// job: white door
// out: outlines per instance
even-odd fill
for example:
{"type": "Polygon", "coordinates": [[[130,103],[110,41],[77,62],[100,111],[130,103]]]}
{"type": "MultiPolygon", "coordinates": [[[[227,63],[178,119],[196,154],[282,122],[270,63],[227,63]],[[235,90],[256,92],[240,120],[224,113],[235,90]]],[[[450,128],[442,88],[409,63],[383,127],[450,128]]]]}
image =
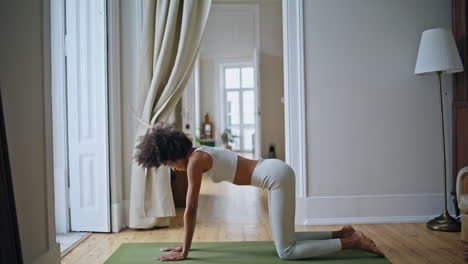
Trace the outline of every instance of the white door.
{"type": "Polygon", "coordinates": [[[66,47],[68,134],[70,191],[70,215],[72,231],[87,231],[110,232],[109,175],[108,148],[107,76],[106,29],[106,0],[66,0],[66,34],[65,41],[66,47]]]}

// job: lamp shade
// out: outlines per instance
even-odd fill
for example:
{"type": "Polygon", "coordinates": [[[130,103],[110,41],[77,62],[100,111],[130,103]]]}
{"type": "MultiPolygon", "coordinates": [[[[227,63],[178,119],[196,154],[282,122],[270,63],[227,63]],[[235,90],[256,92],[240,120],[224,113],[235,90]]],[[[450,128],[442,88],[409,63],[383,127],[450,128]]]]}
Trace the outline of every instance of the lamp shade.
{"type": "Polygon", "coordinates": [[[437,28],[424,31],[421,38],[414,74],[427,74],[441,71],[443,73],[454,73],[463,71],[463,67],[456,44],[451,31],[443,28],[437,28]]]}

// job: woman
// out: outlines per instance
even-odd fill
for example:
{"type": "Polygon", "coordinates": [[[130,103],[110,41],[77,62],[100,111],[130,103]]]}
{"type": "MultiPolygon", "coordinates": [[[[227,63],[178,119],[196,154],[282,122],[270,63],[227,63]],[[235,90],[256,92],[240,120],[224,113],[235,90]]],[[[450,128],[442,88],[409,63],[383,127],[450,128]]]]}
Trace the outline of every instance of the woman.
{"type": "Polygon", "coordinates": [[[295,178],[294,171],[284,162],[276,159],[252,160],[244,158],[229,150],[221,148],[206,147],[192,148],[192,142],[188,136],[171,125],[161,125],[150,130],[141,140],[137,146],[136,161],[145,168],[158,167],[162,165],[169,165],[174,171],[187,171],[188,187],[184,217],[184,245],[160,249],[171,252],[156,259],[162,261],[187,259],[195,228],[199,194],[202,181],[202,174],[206,175],[214,182],[227,181],[237,185],[250,185],[269,189],[268,204],[272,234],[278,256],[283,259],[304,259],[334,252],[349,248],[361,249],[383,255],[372,240],[359,231],[348,225],[337,231],[313,232],[294,232],[295,204],[295,178]]]}

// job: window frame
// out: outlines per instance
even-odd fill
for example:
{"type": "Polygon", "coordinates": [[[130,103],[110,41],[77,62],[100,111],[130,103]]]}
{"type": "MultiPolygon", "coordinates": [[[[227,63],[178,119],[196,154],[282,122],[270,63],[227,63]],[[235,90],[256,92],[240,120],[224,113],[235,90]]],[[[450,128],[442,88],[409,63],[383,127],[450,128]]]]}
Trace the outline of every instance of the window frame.
{"type": "Polygon", "coordinates": [[[239,144],[241,148],[237,149],[233,147],[232,151],[247,152],[255,152],[255,142],[252,142],[252,149],[247,151],[244,147],[244,140],[242,136],[245,126],[243,122],[243,111],[242,113],[243,105],[243,91],[252,91],[254,98],[254,123],[246,126],[250,128],[254,128],[256,134],[257,132],[256,126],[257,120],[256,116],[257,98],[257,88],[256,71],[255,64],[253,60],[244,60],[242,61],[226,63],[220,63],[219,70],[220,68],[220,82],[221,96],[220,100],[222,105],[222,125],[224,128],[227,127],[228,114],[227,103],[227,91],[234,91],[238,92],[239,96],[239,102],[240,108],[239,119],[239,144]],[[240,87],[227,89],[225,83],[225,70],[231,68],[240,68],[240,87]],[[246,68],[248,67],[253,68],[253,77],[254,79],[252,88],[242,88],[242,68],[246,68]]]}

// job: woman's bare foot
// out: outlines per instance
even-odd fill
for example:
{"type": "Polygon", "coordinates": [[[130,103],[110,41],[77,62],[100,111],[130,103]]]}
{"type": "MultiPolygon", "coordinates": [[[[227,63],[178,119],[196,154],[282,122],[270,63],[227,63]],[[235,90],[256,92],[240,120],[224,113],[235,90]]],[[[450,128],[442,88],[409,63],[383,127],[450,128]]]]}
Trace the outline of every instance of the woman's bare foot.
{"type": "Polygon", "coordinates": [[[345,225],[341,230],[335,231],[332,232],[332,237],[335,238],[345,238],[351,236],[355,231],[355,229],[350,225],[345,225]]]}
{"type": "Polygon", "coordinates": [[[359,249],[376,253],[381,256],[384,256],[384,253],[377,247],[375,242],[373,240],[366,236],[361,232],[358,232],[361,234],[363,238],[361,244],[361,248],[359,249]]]}
{"type": "Polygon", "coordinates": [[[340,231],[343,239],[344,238],[351,236],[355,231],[355,229],[350,225],[345,225],[340,231]]]}
{"type": "Polygon", "coordinates": [[[371,252],[375,253],[381,256],[384,256],[383,252],[379,249],[377,247],[374,241],[368,237],[364,235],[361,231],[355,231],[349,237],[341,239],[342,243],[342,247],[345,248],[353,248],[371,252]]]}

